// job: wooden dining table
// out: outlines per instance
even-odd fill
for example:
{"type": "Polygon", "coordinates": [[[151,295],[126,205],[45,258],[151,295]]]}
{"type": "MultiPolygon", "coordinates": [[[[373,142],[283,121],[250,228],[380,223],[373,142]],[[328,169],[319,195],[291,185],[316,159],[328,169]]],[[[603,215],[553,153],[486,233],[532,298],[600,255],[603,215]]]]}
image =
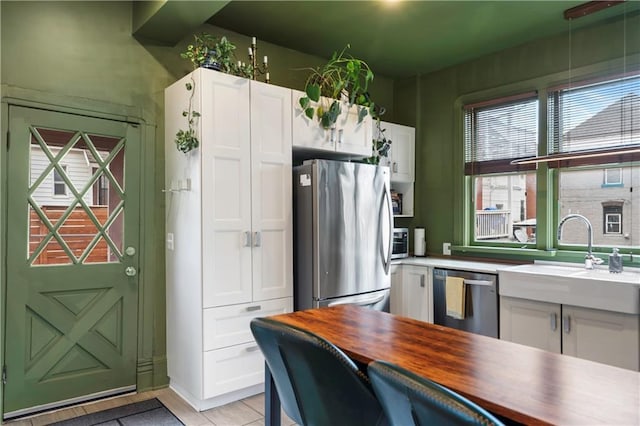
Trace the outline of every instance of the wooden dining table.
{"type": "MultiPolygon", "coordinates": [[[[640,373],[633,371],[550,352],[514,343],[352,305],[341,305],[335,307],[306,310],[269,317],[275,320],[301,328],[318,335],[333,343],[359,364],[365,365],[375,360],[388,361],[440,384],[466,397],[491,412],[511,421],[526,424],[593,425],[640,425],[640,373]]],[[[280,423],[280,408],[276,390],[267,368],[265,390],[265,421],[267,425],[280,423]]]]}

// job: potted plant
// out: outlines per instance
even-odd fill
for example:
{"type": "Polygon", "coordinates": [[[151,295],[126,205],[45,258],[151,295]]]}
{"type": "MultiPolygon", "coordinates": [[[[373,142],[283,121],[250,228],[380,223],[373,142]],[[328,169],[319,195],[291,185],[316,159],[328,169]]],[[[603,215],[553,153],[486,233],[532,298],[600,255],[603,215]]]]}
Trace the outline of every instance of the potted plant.
{"type": "Polygon", "coordinates": [[[374,75],[367,63],[344,52],[351,46],[347,45],[340,53],[334,52],[330,60],[323,67],[307,68],[312,71],[305,84],[305,95],[298,100],[309,120],[316,116],[321,126],[326,129],[331,128],[335,123],[341,111],[340,101],[345,101],[350,108],[354,104],[359,105],[358,118],[360,123],[367,114],[374,111],[375,105],[371,100],[368,93],[368,85],[373,80],[374,75]],[[321,101],[321,96],[332,98],[328,101],[321,101]]]}
{"type": "Polygon", "coordinates": [[[247,78],[252,75],[251,65],[243,64],[236,59],[235,52],[236,46],[225,37],[218,38],[208,33],[194,34],[194,42],[188,45],[186,51],[181,53],[181,57],[191,61],[194,69],[201,67],[217,70],[222,72],[247,78]]]}

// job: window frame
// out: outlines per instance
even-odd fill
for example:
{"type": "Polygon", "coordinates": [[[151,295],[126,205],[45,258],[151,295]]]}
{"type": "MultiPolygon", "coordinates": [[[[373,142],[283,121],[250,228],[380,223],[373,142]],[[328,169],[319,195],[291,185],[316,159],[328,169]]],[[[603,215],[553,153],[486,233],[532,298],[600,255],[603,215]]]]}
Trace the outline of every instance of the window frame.
{"type": "MultiPolygon", "coordinates": [[[[584,245],[560,244],[557,238],[557,225],[559,221],[559,169],[560,161],[552,168],[548,162],[538,163],[535,173],[537,191],[536,202],[537,227],[535,244],[509,243],[489,243],[485,241],[474,241],[474,214],[475,208],[474,177],[465,173],[465,104],[482,103],[508,96],[512,96],[536,90],[539,102],[538,117],[539,132],[538,151],[540,156],[548,156],[548,101],[550,91],[563,85],[567,87],[572,83],[566,80],[566,73],[557,73],[460,96],[456,101],[458,127],[456,139],[460,141],[455,150],[460,165],[456,169],[460,177],[456,179],[459,195],[454,200],[454,223],[463,223],[454,229],[454,241],[458,241],[461,245],[454,245],[454,252],[464,255],[477,255],[492,257],[522,259],[553,258],[557,260],[575,260],[584,258],[584,245]]],[[[574,81],[606,81],[613,80],[622,75],[632,75],[640,78],[640,64],[636,65],[632,73],[614,70],[621,64],[602,63],[597,65],[574,70],[574,81]]],[[[631,165],[640,164],[640,154],[632,151],[624,154],[627,159],[619,164],[631,165]]],[[[563,161],[561,167],[569,167],[582,166],[586,164],[567,161],[563,161]]],[[[593,248],[595,252],[606,252],[613,246],[599,245],[593,248]]],[[[637,252],[638,246],[621,247],[621,253],[637,252]]]]}

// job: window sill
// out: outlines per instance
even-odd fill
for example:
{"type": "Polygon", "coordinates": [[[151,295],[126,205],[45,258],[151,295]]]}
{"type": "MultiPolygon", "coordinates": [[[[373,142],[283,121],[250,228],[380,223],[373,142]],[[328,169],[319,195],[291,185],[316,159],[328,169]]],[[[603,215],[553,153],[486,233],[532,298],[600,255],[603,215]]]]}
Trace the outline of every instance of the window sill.
{"type": "Polygon", "coordinates": [[[494,257],[502,257],[512,259],[522,259],[531,260],[541,258],[551,258],[556,256],[558,250],[542,250],[531,248],[501,247],[473,246],[452,246],[452,250],[454,254],[463,255],[467,255],[471,254],[476,255],[480,255],[494,257]]]}

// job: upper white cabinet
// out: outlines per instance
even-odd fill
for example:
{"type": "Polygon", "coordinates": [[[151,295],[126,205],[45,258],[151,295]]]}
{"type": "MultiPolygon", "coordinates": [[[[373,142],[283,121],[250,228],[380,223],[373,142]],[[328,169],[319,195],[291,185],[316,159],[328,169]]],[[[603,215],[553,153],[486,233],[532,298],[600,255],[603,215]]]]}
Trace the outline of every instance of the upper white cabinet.
{"type": "MultiPolygon", "coordinates": [[[[384,131],[384,136],[392,142],[388,157],[386,161],[391,170],[391,182],[402,182],[413,183],[415,180],[415,129],[412,127],[381,121],[380,126],[384,131]]],[[[374,127],[376,134],[378,129],[374,127]]]]}
{"type": "MultiPolygon", "coordinates": [[[[392,189],[402,197],[401,212],[393,213],[397,217],[412,217],[414,213],[414,192],[415,170],[415,129],[407,126],[381,121],[380,128],[384,130],[384,136],[392,142],[389,152],[388,157],[382,159],[380,164],[389,166],[391,173],[390,177],[392,189]]],[[[373,131],[374,139],[380,138],[379,131],[374,120],[373,131]]]]}
{"type": "MultiPolygon", "coordinates": [[[[324,129],[319,123],[317,118],[309,119],[305,114],[299,103],[299,99],[305,95],[302,91],[291,90],[291,103],[293,111],[293,120],[292,127],[294,148],[310,149],[369,158],[372,152],[372,119],[369,114],[360,122],[358,122],[358,106],[354,105],[349,108],[347,101],[341,103],[342,111],[334,126],[329,129],[324,129]]],[[[323,98],[319,101],[329,106],[333,100],[327,98],[323,98]]]]}
{"type": "Polygon", "coordinates": [[[633,370],[640,371],[640,315],[614,312],[588,308],[501,296],[500,304],[500,338],[538,348],[633,370]]]}
{"type": "Polygon", "coordinates": [[[249,330],[251,318],[292,311],[293,290],[292,221],[291,94],[289,89],[240,78],[210,70],[198,69],[165,90],[166,183],[167,281],[167,342],[168,370],[172,386],[200,410],[260,392],[263,380],[264,362],[249,330]],[[193,93],[192,108],[202,116],[196,121],[196,133],[200,141],[200,147],[186,154],[176,151],[174,140],[178,129],[186,129],[187,119],[181,114],[186,109],[193,93]],[[193,84],[193,92],[184,88],[187,83],[193,84]]]}

